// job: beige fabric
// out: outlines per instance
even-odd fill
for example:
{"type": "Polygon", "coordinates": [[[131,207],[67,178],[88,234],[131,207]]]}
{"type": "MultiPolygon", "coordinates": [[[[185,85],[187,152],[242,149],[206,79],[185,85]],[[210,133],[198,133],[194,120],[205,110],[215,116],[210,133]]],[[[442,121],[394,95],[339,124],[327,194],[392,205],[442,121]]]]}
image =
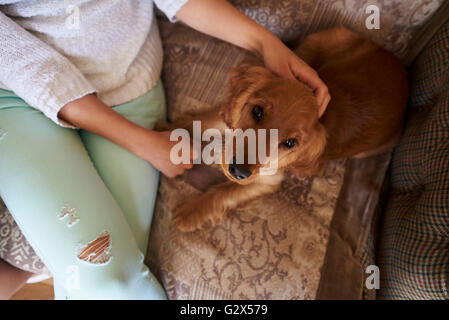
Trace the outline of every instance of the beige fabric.
{"type": "Polygon", "coordinates": [[[410,40],[423,24],[428,20],[445,0],[417,1],[413,0],[290,0],[230,0],[249,16],[263,25],[276,34],[284,41],[295,43],[303,40],[306,35],[341,23],[353,30],[363,34],[403,58],[407,52],[407,46],[410,40]],[[368,5],[375,5],[379,8],[380,18],[380,29],[367,30],[365,22],[370,14],[365,12],[368,5]]]}
{"type": "Polygon", "coordinates": [[[23,235],[9,212],[0,197],[0,258],[15,266],[17,266],[24,270],[29,272],[50,274],[47,269],[23,235]]]}
{"type": "Polygon", "coordinates": [[[232,212],[225,221],[210,229],[189,233],[182,233],[176,230],[171,222],[173,208],[189,196],[198,192],[183,182],[183,178],[169,180],[164,178],[162,182],[152,232],[148,259],[153,270],[158,270],[170,299],[313,299],[320,280],[320,270],[324,259],[331,221],[336,200],[343,182],[344,162],[338,160],[327,167],[324,178],[309,178],[289,176],[284,182],[281,190],[277,193],[252,202],[246,206],[232,212]]]}

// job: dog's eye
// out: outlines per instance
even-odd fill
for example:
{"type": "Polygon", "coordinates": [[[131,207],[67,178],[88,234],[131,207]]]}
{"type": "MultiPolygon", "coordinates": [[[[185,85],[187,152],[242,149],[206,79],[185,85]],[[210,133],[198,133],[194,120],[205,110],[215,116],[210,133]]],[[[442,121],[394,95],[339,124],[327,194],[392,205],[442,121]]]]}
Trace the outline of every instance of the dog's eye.
{"type": "Polygon", "coordinates": [[[282,145],[288,148],[289,149],[293,148],[296,145],[297,141],[297,140],[293,138],[289,138],[291,139],[288,139],[283,142],[282,141],[282,145]]]}
{"type": "Polygon", "coordinates": [[[257,123],[258,122],[263,119],[264,113],[263,109],[259,105],[255,105],[252,110],[252,114],[257,123]]]}

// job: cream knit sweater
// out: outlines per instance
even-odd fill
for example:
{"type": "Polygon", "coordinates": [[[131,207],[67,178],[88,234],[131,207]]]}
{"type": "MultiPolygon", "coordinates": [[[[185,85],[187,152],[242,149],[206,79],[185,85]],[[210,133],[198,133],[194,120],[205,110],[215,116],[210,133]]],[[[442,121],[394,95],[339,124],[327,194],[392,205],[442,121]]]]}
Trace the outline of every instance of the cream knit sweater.
{"type": "MultiPolygon", "coordinates": [[[[33,107],[40,110],[53,121],[63,126],[70,126],[57,117],[59,110],[67,103],[90,93],[96,92],[99,98],[109,106],[120,104],[138,97],[149,91],[159,80],[162,64],[162,46],[153,10],[153,0],[0,0],[0,87],[13,91],[33,107]]],[[[154,0],[157,6],[172,20],[177,12],[187,0],[154,0]]]]}

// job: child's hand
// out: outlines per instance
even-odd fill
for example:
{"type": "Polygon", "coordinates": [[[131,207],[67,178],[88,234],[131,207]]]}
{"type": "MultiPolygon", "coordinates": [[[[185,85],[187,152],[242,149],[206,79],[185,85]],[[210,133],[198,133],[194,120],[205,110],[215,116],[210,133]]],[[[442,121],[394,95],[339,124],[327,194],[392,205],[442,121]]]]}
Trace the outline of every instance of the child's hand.
{"type": "Polygon", "coordinates": [[[178,165],[173,163],[170,158],[170,150],[179,142],[175,141],[170,141],[170,132],[168,131],[161,132],[149,131],[148,140],[144,146],[142,146],[142,150],[139,156],[144,159],[150,162],[154,167],[160,171],[166,176],[170,178],[183,174],[185,170],[193,168],[193,161],[197,156],[190,144],[190,164],[180,164],[178,165]]]}
{"type": "Polygon", "coordinates": [[[263,42],[260,52],[264,59],[265,65],[270,69],[281,76],[292,79],[298,79],[309,85],[315,92],[319,108],[318,113],[320,118],[323,115],[331,98],[327,87],[319,77],[317,72],[295,54],[275,36],[268,36],[263,42]]]}
{"type": "Polygon", "coordinates": [[[193,152],[193,148],[190,144],[190,164],[182,164],[176,165],[170,159],[170,150],[179,142],[175,141],[170,141],[170,131],[158,132],[146,129],[136,124],[125,118],[106,105],[94,95],[90,94],[66,104],[57,115],[62,119],[74,125],[94,133],[107,139],[121,146],[132,153],[149,162],[157,169],[167,176],[172,177],[182,174],[185,170],[193,167],[193,160],[198,156],[193,152]]]}
{"type": "Polygon", "coordinates": [[[266,29],[249,18],[226,1],[222,0],[209,1],[203,0],[188,0],[176,14],[179,19],[188,25],[197,30],[262,55],[264,59],[266,66],[278,74],[288,78],[301,80],[310,86],[315,92],[317,99],[319,108],[318,113],[320,117],[323,114],[330,100],[330,97],[327,86],[321,80],[316,72],[282,43],[278,38],[266,29]]]}

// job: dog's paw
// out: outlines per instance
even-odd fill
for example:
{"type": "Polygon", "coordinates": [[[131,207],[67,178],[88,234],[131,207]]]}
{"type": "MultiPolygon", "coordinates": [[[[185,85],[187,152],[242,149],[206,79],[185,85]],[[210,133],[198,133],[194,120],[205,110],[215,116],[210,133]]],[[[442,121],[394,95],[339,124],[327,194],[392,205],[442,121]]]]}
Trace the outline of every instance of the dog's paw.
{"type": "Polygon", "coordinates": [[[220,212],[212,209],[212,206],[207,206],[207,201],[197,199],[194,201],[189,201],[185,203],[176,209],[174,213],[173,222],[178,229],[183,232],[190,232],[207,227],[211,227],[215,225],[222,219],[226,212],[220,212]]]}
{"type": "Polygon", "coordinates": [[[154,128],[155,131],[169,131],[171,128],[171,124],[166,121],[165,121],[162,120],[157,122],[154,128]]]}
{"type": "Polygon", "coordinates": [[[201,224],[198,220],[194,210],[186,205],[182,205],[175,210],[173,220],[174,225],[181,231],[184,232],[190,232],[200,228],[201,224]]]}

